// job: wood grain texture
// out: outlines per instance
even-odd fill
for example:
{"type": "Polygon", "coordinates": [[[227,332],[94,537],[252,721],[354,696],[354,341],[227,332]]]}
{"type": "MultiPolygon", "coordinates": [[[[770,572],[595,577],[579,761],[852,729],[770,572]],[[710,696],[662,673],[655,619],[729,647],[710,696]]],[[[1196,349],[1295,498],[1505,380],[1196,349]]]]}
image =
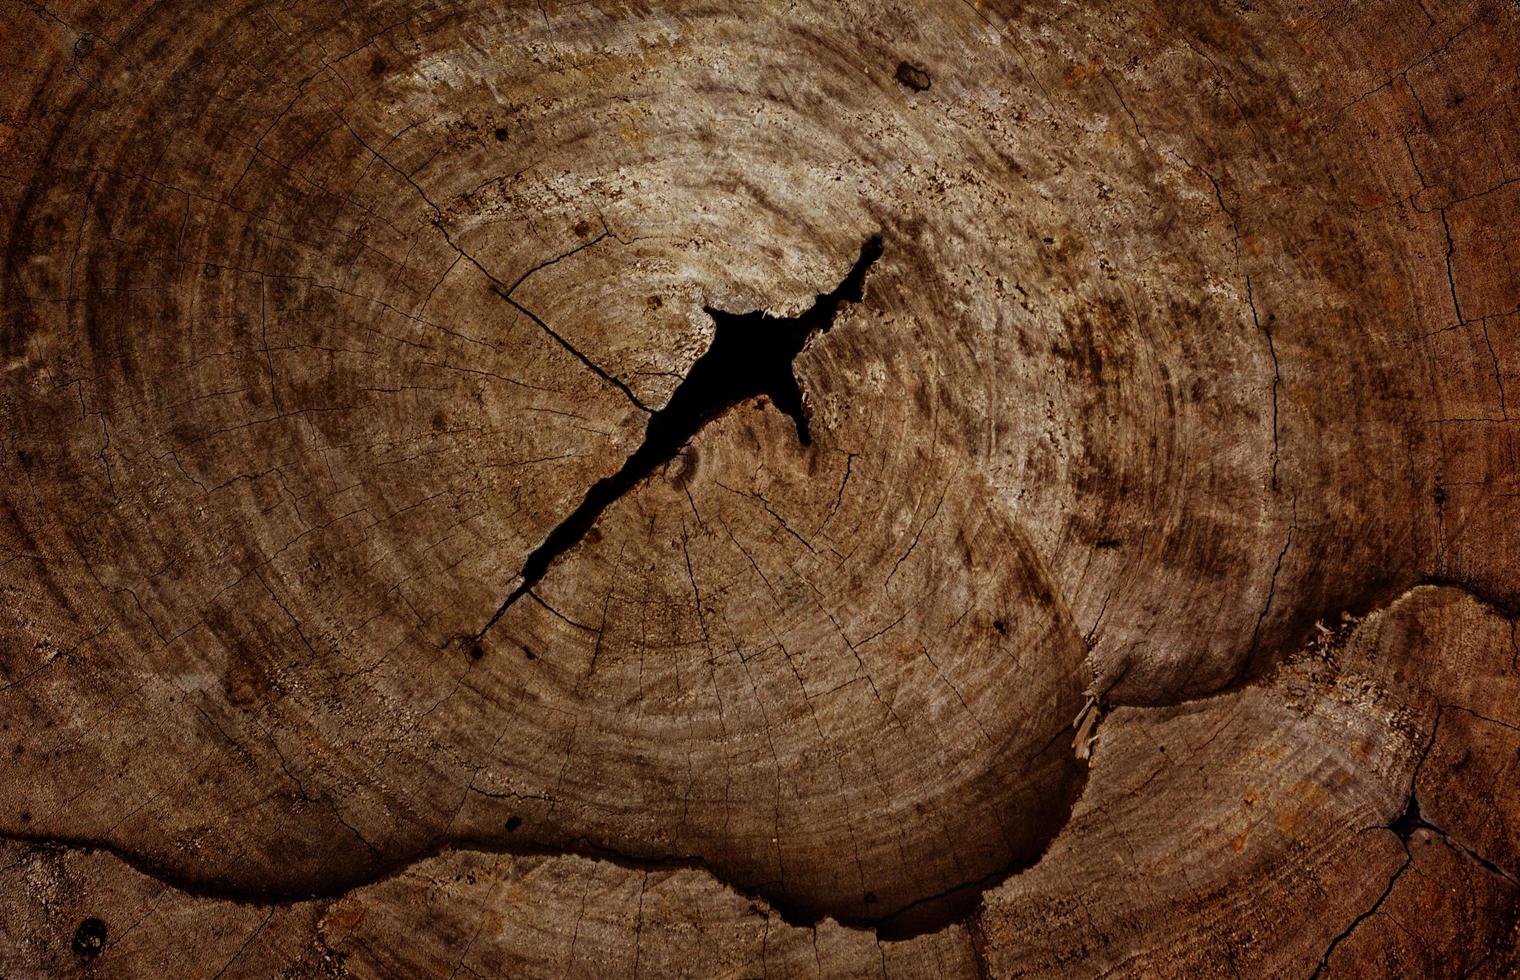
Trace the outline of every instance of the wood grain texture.
{"type": "Polygon", "coordinates": [[[1446,4],[925,2],[493,3],[366,0],[178,5],[12,0],[0,16],[0,816],[0,975],[144,975],[1503,976],[1515,971],[1520,871],[1520,463],[1510,405],[1520,391],[1520,10],[1503,0],[1446,4]]]}

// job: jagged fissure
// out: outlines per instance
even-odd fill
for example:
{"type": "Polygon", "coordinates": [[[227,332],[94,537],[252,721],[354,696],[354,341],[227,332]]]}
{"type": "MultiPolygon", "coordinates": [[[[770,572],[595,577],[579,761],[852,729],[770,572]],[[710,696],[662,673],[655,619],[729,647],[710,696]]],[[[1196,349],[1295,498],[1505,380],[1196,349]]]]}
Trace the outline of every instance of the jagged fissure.
{"type": "Polygon", "coordinates": [[[864,242],[854,266],[834,290],[817,296],[812,306],[797,317],[776,317],[762,311],[735,314],[704,306],[716,328],[709,348],[694,364],[665,406],[650,416],[643,442],[616,473],[594,483],[579,505],[528,557],[520,573],[520,582],[473,639],[480,640],[518,599],[532,591],[558,557],[579,543],[609,506],[674,456],[701,428],[737,403],[763,394],[794,421],[800,444],[808,446],[812,439],[792,363],[813,333],[829,331],[841,304],[862,301],[866,274],[884,250],[880,234],[864,242]]]}
{"type": "MultiPolygon", "coordinates": [[[[831,920],[845,930],[874,933],[877,941],[904,941],[939,931],[952,924],[970,922],[985,891],[1040,863],[1060,831],[1050,834],[1036,855],[1017,857],[986,875],[952,884],[877,915],[851,915],[829,907],[814,907],[789,899],[783,886],[778,894],[770,882],[755,883],[728,875],[722,866],[699,853],[639,853],[610,846],[582,833],[572,837],[517,835],[522,819],[514,815],[504,822],[505,835],[486,833],[440,834],[416,850],[388,855],[373,853],[367,862],[299,884],[240,880],[221,871],[203,874],[102,838],[28,832],[0,832],[0,841],[47,850],[78,850],[107,853],[135,871],[189,896],[244,905],[286,907],[308,902],[329,902],[402,876],[421,863],[441,858],[452,852],[549,859],[579,858],[643,872],[696,871],[736,895],[764,904],[779,921],[791,927],[809,929],[831,920]]],[[[1063,829],[1088,783],[1088,770],[1079,771],[1079,784],[1061,823],[1063,829]]],[[[1067,732],[1062,728],[1036,754],[1033,761],[1057,749],[1067,732]]]]}
{"type": "Polygon", "coordinates": [[[844,930],[874,933],[878,941],[903,941],[936,932],[952,924],[966,921],[984,890],[1007,879],[1035,862],[1015,864],[915,901],[891,913],[878,917],[840,916],[832,912],[801,909],[765,889],[728,878],[699,854],[640,855],[609,848],[585,836],[559,842],[472,835],[438,838],[416,851],[372,862],[345,874],[331,876],[302,886],[240,882],[218,874],[200,875],[105,840],[79,836],[12,833],[0,835],[0,841],[45,852],[77,851],[108,854],[137,873],[190,897],[247,906],[278,908],[337,901],[360,889],[373,888],[407,874],[419,865],[455,854],[481,854],[524,859],[561,860],[575,857],[628,870],[648,872],[696,871],[735,895],[766,906],[779,922],[794,928],[814,929],[828,919],[844,930]],[[916,919],[911,916],[920,906],[949,903],[940,913],[916,919]]]}
{"type": "MultiPolygon", "coordinates": [[[[766,903],[783,923],[807,929],[830,917],[846,929],[874,931],[880,940],[902,940],[929,933],[950,923],[963,922],[975,929],[973,896],[1040,863],[1045,853],[1032,860],[1014,862],[988,875],[954,885],[879,917],[859,917],[799,909],[781,897],[727,877],[704,857],[695,854],[641,855],[612,849],[585,836],[559,841],[474,834],[441,836],[415,851],[375,860],[341,874],[299,886],[262,885],[232,881],[221,875],[198,875],[105,839],[60,834],[0,832],[0,840],[37,848],[106,852],[140,873],[188,895],[249,905],[292,905],[300,902],[332,900],[401,875],[418,863],[455,851],[546,858],[578,857],[638,870],[693,870],[703,872],[734,893],[766,903]],[[938,904],[942,913],[915,919],[911,914],[915,907],[938,904]],[[966,903],[945,903],[946,898],[967,898],[966,903]]],[[[1403,809],[1383,828],[1393,832],[1405,846],[1415,831],[1424,827],[1459,848],[1492,873],[1512,881],[1502,868],[1456,841],[1424,818],[1416,795],[1419,773],[1434,746],[1442,709],[1438,708],[1436,720],[1410,780],[1403,809]]],[[[1359,914],[1330,944],[1315,972],[1318,976],[1339,944],[1377,911],[1411,861],[1393,871],[1389,883],[1371,907],[1359,914]]],[[[1452,588],[1474,599],[1512,623],[1520,613],[1469,587],[1455,582],[1434,583],[1426,581],[1409,588],[1452,588]]],[[[1370,609],[1368,614],[1388,608],[1410,592],[1406,590],[1370,609]]],[[[1241,688],[1260,683],[1265,674],[1259,674],[1242,683],[1241,688]]],[[[521,824],[514,818],[505,824],[510,835],[521,824]]],[[[1164,710],[1174,705],[1137,706],[1164,710]]],[[[1083,771],[1083,794],[1089,784],[1083,771]]]]}

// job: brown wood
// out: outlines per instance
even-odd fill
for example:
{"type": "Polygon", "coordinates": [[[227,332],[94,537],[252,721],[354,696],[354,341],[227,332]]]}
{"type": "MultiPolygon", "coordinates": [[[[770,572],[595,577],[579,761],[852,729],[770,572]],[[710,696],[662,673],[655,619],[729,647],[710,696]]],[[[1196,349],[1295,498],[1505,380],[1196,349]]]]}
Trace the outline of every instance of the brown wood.
{"type": "Polygon", "coordinates": [[[217,976],[1506,976],[1520,970],[1520,456],[1510,402],[1520,396],[1520,12],[1512,2],[1212,5],[1118,2],[501,3],[319,0],[253,5],[18,1],[0,9],[0,732],[0,976],[217,976]]]}

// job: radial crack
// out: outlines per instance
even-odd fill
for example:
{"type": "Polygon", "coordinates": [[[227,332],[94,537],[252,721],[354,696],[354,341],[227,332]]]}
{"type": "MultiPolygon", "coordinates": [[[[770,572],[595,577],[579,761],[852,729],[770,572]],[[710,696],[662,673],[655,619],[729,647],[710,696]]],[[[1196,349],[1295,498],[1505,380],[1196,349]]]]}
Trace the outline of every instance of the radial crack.
{"type": "Polygon", "coordinates": [[[577,545],[610,505],[675,455],[701,428],[744,399],[765,395],[794,422],[801,445],[810,445],[811,436],[792,362],[815,332],[828,332],[842,303],[858,303],[863,299],[865,275],[884,250],[880,234],[866,240],[851,271],[834,290],[817,296],[813,305],[797,317],[776,317],[762,311],[735,314],[704,306],[716,327],[709,349],[697,359],[666,405],[648,419],[644,441],[617,472],[593,484],[578,507],[549,533],[545,541],[526,558],[518,584],[473,638],[477,643],[519,598],[530,592],[560,555],[577,545]]]}
{"type": "Polygon", "coordinates": [[[639,409],[648,412],[648,408],[625,382],[608,372],[551,327],[540,317],[516,301],[511,294],[533,273],[595,244],[611,233],[603,219],[603,234],[555,258],[532,268],[511,285],[506,284],[477,259],[455,242],[444,222],[444,211],[431,198],[411,173],[398,166],[373,146],[335,109],[332,113],[358,143],[377,160],[408,184],[433,214],[432,224],[441,234],[449,248],[472,265],[490,281],[493,291],[530,320],[556,343],[606,383],[615,387],[639,409]]]}

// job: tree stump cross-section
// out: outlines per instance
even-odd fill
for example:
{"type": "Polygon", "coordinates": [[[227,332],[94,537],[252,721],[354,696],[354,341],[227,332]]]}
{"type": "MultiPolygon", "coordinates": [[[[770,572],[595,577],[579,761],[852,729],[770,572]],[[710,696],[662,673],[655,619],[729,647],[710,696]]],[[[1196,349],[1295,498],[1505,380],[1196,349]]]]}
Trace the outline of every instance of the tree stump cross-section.
{"type": "Polygon", "coordinates": [[[1520,971],[1520,537],[1520,274],[1520,9],[1502,0],[1380,4],[801,0],[797,3],[318,0],[182,5],[17,1],[0,8],[0,952],[0,976],[1278,976],[1505,977],[1520,971]]]}

